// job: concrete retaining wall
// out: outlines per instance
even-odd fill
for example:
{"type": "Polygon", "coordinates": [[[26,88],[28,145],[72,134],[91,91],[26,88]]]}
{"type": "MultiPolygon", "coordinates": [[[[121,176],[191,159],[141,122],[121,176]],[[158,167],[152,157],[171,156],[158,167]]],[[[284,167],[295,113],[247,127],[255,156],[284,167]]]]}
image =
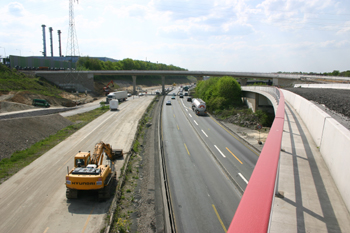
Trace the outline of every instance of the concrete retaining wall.
{"type": "Polygon", "coordinates": [[[350,131],[343,126],[315,105],[304,98],[289,91],[282,90],[285,98],[298,113],[307,127],[314,141],[319,148],[322,155],[345,203],[349,211],[350,209],[350,186],[347,181],[350,177],[350,171],[349,167],[350,161],[350,131]]]}
{"type": "Polygon", "coordinates": [[[81,93],[86,91],[90,93],[94,91],[94,81],[93,74],[89,74],[77,72],[65,72],[53,73],[48,72],[46,73],[37,73],[37,76],[43,77],[44,78],[64,89],[75,89],[76,91],[81,92],[81,93]]]}

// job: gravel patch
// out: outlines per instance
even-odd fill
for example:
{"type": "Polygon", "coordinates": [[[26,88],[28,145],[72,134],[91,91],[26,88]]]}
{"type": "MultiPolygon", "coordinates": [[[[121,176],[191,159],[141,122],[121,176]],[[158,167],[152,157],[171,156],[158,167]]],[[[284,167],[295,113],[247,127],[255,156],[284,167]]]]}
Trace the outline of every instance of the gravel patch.
{"type": "Polygon", "coordinates": [[[341,124],[345,127],[350,130],[350,90],[331,89],[311,88],[286,88],[284,89],[299,95],[308,100],[312,102],[324,111],[330,115],[341,124]]]}

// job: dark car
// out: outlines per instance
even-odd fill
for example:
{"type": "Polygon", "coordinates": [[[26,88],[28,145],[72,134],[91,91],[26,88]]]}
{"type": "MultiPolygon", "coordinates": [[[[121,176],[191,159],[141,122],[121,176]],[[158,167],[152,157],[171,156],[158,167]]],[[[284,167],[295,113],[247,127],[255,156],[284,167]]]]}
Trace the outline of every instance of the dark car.
{"type": "Polygon", "coordinates": [[[188,97],[187,100],[188,102],[192,102],[192,98],[190,97],[188,97]]]}
{"type": "Polygon", "coordinates": [[[182,98],[183,98],[183,94],[180,94],[179,97],[182,98]]]}
{"type": "Polygon", "coordinates": [[[171,105],[171,101],[170,100],[166,102],[166,105],[171,105]]]}
{"type": "Polygon", "coordinates": [[[186,91],[184,95],[187,96],[188,96],[188,93],[186,91]]]}

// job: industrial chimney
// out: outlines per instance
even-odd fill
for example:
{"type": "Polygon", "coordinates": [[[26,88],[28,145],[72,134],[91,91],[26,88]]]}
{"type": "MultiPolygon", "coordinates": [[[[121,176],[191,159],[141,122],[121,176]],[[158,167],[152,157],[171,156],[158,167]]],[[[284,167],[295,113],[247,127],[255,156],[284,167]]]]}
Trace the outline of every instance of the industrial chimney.
{"type": "Polygon", "coordinates": [[[46,57],[46,44],[45,29],[46,25],[42,25],[43,37],[43,52],[42,52],[44,57],[46,57]]]}
{"type": "Polygon", "coordinates": [[[52,27],[49,27],[50,37],[50,45],[51,53],[51,57],[53,57],[53,47],[52,32],[53,31],[52,27]]]}
{"type": "Polygon", "coordinates": [[[59,44],[59,56],[62,57],[61,48],[61,32],[62,31],[58,30],[58,34],[59,44]]]}

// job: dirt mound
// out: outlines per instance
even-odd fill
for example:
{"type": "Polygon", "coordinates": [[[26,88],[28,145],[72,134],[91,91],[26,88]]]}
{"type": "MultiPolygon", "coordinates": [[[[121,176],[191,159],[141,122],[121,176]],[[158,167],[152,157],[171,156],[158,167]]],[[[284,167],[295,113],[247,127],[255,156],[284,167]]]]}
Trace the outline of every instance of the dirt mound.
{"type": "Polygon", "coordinates": [[[0,103],[0,113],[4,113],[8,112],[24,110],[30,109],[34,109],[36,107],[24,104],[17,103],[11,102],[3,101],[1,102],[0,103]]]}
{"type": "Polygon", "coordinates": [[[20,151],[28,148],[35,143],[55,133],[63,128],[72,124],[70,121],[58,114],[53,115],[39,116],[31,118],[18,118],[14,119],[0,120],[0,132],[1,130],[0,139],[0,160],[4,158],[8,158],[16,151],[20,151]]]}
{"type": "Polygon", "coordinates": [[[29,105],[33,105],[32,104],[33,99],[44,99],[48,101],[51,105],[52,106],[58,106],[71,107],[76,105],[75,102],[69,99],[64,98],[60,98],[51,96],[46,96],[39,94],[35,94],[28,91],[22,91],[14,94],[14,95],[12,98],[8,99],[8,101],[25,104],[29,105]]]}

